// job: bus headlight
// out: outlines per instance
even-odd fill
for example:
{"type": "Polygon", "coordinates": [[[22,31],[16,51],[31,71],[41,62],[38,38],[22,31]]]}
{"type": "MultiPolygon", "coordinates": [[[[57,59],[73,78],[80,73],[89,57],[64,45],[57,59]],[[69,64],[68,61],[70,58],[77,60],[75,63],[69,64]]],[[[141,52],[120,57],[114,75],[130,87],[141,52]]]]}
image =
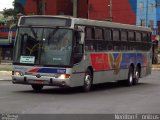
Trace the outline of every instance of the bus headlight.
{"type": "Polygon", "coordinates": [[[14,74],[16,76],[23,76],[23,73],[21,72],[15,71],[14,74]]]}
{"type": "Polygon", "coordinates": [[[69,79],[70,78],[70,74],[61,74],[59,75],[55,78],[62,79],[69,79]]]}

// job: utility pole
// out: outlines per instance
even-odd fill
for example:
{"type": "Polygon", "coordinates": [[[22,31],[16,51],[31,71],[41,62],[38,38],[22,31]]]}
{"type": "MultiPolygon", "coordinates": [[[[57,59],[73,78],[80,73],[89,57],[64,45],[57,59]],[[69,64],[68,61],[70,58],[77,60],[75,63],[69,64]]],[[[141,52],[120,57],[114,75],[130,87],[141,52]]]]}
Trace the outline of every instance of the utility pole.
{"type": "Polygon", "coordinates": [[[112,21],[112,0],[110,0],[109,3],[109,8],[110,6],[109,12],[110,17],[109,15],[110,18],[110,21],[112,21]]]}
{"type": "Polygon", "coordinates": [[[146,5],[146,27],[148,27],[148,8],[149,10],[148,4],[148,0],[147,0],[146,5]]]}
{"type": "Polygon", "coordinates": [[[77,10],[78,0],[73,0],[73,16],[76,17],[77,17],[77,10]]]}
{"type": "Polygon", "coordinates": [[[46,7],[46,0],[42,0],[42,15],[45,15],[46,9],[45,11],[46,7]]]}
{"type": "Polygon", "coordinates": [[[109,6],[108,4],[109,10],[109,21],[112,21],[113,17],[112,12],[112,7],[113,3],[112,5],[112,0],[109,0],[109,6]]]}

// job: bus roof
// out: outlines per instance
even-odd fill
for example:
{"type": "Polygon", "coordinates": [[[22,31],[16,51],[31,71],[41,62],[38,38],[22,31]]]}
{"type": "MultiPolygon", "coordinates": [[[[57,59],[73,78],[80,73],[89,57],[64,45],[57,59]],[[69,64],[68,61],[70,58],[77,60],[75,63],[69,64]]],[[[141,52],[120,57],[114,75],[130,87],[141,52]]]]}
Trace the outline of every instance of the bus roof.
{"type": "Polygon", "coordinates": [[[72,21],[72,26],[73,28],[75,24],[78,25],[93,26],[102,27],[115,28],[122,29],[133,30],[137,30],[142,31],[151,32],[151,28],[148,28],[140,26],[125,24],[113,22],[107,21],[103,20],[105,21],[99,20],[95,20],[80,18],[76,18],[71,16],[57,15],[56,16],[50,15],[32,15],[30,16],[20,16],[23,17],[49,17],[58,18],[71,19],[72,21]]]}
{"type": "Polygon", "coordinates": [[[119,23],[107,21],[94,20],[86,19],[77,18],[73,18],[74,20],[74,24],[78,24],[92,26],[103,27],[114,28],[132,30],[137,30],[151,32],[151,30],[152,29],[148,28],[145,27],[132,25],[119,23]]]}

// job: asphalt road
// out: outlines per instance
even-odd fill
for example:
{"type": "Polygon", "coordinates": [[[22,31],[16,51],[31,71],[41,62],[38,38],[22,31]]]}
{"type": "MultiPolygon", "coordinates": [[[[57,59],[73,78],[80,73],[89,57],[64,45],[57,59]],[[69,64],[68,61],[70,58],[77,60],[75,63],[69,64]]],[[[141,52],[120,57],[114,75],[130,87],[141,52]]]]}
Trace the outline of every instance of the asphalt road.
{"type": "Polygon", "coordinates": [[[62,89],[49,87],[45,87],[41,92],[34,92],[30,86],[20,85],[15,85],[10,82],[12,81],[0,81],[0,113],[5,113],[34,114],[42,114],[40,113],[47,114],[66,114],[71,113],[76,114],[106,114],[115,113],[113,114],[120,113],[160,113],[160,71],[153,71],[151,76],[141,79],[140,83],[136,86],[130,87],[126,87],[121,84],[117,83],[109,83],[101,85],[96,85],[91,92],[87,93],[82,93],[79,88],[67,89],[62,89]]]}

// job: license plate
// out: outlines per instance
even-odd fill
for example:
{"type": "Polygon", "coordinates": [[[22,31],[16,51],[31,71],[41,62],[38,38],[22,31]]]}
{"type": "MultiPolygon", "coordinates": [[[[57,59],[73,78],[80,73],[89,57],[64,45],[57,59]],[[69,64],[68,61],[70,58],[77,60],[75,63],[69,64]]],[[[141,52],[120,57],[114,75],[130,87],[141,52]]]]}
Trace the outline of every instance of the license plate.
{"type": "Polygon", "coordinates": [[[44,81],[42,80],[35,80],[34,83],[37,84],[44,84],[44,81]]]}

